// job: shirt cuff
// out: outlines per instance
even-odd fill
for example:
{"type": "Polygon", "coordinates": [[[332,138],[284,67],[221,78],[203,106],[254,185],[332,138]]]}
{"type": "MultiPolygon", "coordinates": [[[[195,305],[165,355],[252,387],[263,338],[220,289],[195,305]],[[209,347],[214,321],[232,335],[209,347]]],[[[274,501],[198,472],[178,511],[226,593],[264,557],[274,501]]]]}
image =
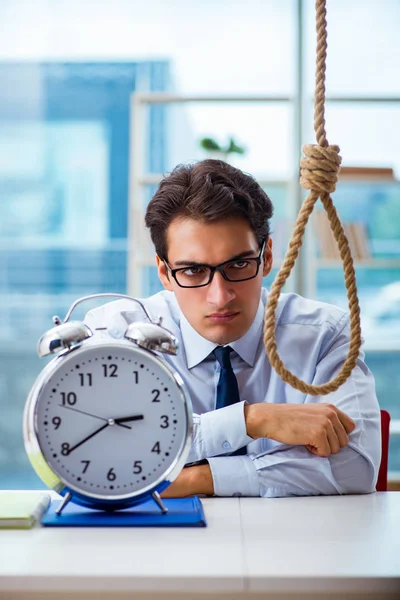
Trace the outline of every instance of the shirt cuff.
{"type": "Polygon", "coordinates": [[[213,479],[214,489],[215,496],[253,496],[260,497],[260,486],[257,471],[252,460],[249,456],[229,456],[227,457],[216,457],[208,459],[213,479]]]}
{"type": "Polygon", "coordinates": [[[253,441],[253,438],[247,435],[244,413],[244,401],[226,407],[201,414],[200,419],[201,428],[206,457],[217,456],[223,454],[229,454],[253,441]]]}

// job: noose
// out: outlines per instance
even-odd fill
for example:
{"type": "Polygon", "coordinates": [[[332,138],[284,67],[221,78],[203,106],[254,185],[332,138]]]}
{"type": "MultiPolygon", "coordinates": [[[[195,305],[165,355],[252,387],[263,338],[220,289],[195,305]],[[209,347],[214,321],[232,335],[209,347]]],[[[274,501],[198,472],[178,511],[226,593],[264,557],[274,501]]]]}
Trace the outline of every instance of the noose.
{"type": "Polygon", "coordinates": [[[317,57],[316,64],[316,87],[314,101],[314,130],[316,134],[317,144],[305,144],[302,150],[306,157],[301,159],[300,164],[301,171],[300,182],[301,186],[310,191],[299,212],[292,237],[281,268],[276,277],[269,292],[264,321],[264,344],[270,363],[282,379],[296,389],[311,395],[326,395],[338,389],[348,378],[356,364],[361,344],[360,311],[358,301],[355,272],[348,242],[330,195],[335,190],[341,161],[338,145],[330,146],[327,141],[325,127],[325,80],[327,43],[326,0],[316,0],[317,57]],[[281,289],[289,276],[297,258],[306,226],[315,205],[319,197],[326,212],[343,261],[344,275],[350,312],[350,345],[348,354],[340,371],[331,381],[321,385],[312,385],[299,379],[286,368],[279,356],[275,338],[276,319],[275,314],[281,289]]]}

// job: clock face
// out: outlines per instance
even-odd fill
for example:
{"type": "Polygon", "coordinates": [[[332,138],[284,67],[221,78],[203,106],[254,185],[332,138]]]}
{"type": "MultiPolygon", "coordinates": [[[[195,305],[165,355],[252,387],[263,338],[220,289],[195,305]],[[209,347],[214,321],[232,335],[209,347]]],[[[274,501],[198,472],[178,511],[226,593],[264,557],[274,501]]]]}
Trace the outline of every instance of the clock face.
{"type": "Polygon", "coordinates": [[[187,444],[189,421],[185,394],[168,367],[148,352],[138,349],[129,342],[117,342],[109,345],[91,343],[56,360],[57,367],[40,390],[35,411],[35,428],[41,452],[55,473],[71,488],[95,497],[112,498],[142,493],[163,480],[166,472],[172,467],[187,444]]]}

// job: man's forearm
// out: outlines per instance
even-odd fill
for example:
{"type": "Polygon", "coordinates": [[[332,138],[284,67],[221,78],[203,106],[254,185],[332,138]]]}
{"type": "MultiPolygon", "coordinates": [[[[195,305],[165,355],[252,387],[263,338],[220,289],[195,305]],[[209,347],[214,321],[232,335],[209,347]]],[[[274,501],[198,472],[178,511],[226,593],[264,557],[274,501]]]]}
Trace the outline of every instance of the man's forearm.
{"type": "Polygon", "coordinates": [[[200,465],[184,468],[173,483],[161,494],[163,498],[182,497],[201,494],[213,495],[214,489],[213,480],[209,464],[200,465]]]}
{"type": "Polygon", "coordinates": [[[288,445],[299,446],[304,446],[311,452],[319,456],[325,457],[338,452],[343,447],[347,446],[349,442],[349,434],[355,430],[355,422],[349,416],[332,404],[324,402],[305,404],[286,404],[259,403],[244,406],[244,415],[247,434],[254,439],[265,437],[288,445]]]}

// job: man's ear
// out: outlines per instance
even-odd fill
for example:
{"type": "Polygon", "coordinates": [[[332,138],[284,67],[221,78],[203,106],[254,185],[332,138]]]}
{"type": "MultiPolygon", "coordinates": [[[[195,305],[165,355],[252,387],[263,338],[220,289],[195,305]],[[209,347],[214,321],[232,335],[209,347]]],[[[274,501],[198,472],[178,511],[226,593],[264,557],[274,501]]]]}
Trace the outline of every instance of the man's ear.
{"type": "Polygon", "coordinates": [[[270,272],[272,268],[273,263],[272,244],[272,239],[270,236],[265,246],[264,253],[264,254],[263,277],[267,276],[270,272]]]}
{"type": "Polygon", "coordinates": [[[157,265],[158,276],[161,282],[165,289],[169,291],[173,291],[173,289],[171,283],[171,279],[169,273],[165,264],[163,260],[157,255],[156,256],[156,267],[157,265]]]}

